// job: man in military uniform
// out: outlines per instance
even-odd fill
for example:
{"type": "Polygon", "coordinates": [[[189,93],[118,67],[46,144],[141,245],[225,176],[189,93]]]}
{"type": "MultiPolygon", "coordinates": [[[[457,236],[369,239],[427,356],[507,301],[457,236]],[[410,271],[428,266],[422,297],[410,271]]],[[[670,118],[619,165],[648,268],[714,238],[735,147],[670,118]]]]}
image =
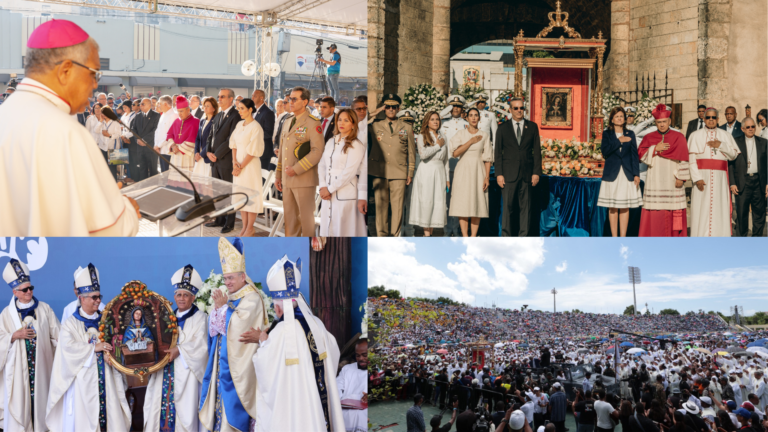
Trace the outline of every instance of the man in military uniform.
{"type": "Polygon", "coordinates": [[[399,112],[398,111],[397,117],[400,119],[405,121],[412,126],[415,121],[415,114],[413,110],[409,109],[404,109],[399,112]]]}
{"type": "MultiPolygon", "coordinates": [[[[440,114],[441,119],[443,119],[440,131],[446,139],[446,144],[449,144],[454,135],[459,131],[468,127],[468,122],[462,118],[462,114],[466,100],[461,95],[450,95],[448,98],[448,105],[440,114]]],[[[448,216],[445,231],[445,236],[461,236],[458,220],[456,217],[448,216]]],[[[449,166],[450,170],[449,177],[450,184],[453,185],[453,180],[454,172],[458,159],[449,154],[449,166]]],[[[446,213],[450,208],[450,204],[451,190],[449,189],[446,198],[446,213]]]]}
{"type": "Polygon", "coordinates": [[[385,117],[373,119],[369,126],[369,135],[372,139],[369,163],[369,173],[373,178],[373,186],[376,208],[376,222],[377,236],[383,237],[390,236],[399,236],[402,226],[403,210],[406,186],[411,183],[415,167],[415,150],[413,128],[405,121],[396,117],[401,103],[401,97],[393,94],[389,94],[384,97],[385,117]],[[389,211],[390,204],[392,217],[390,224],[389,211]]]}
{"type": "Polygon", "coordinates": [[[480,111],[480,119],[477,127],[488,134],[491,140],[492,145],[493,145],[498,125],[494,113],[486,109],[487,105],[488,95],[485,93],[479,93],[474,96],[476,100],[468,106],[474,106],[480,111]]]}
{"type": "MultiPolygon", "coordinates": [[[[405,205],[404,204],[403,220],[401,232],[401,235],[407,237],[415,237],[415,226],[409,223],[410,217],[410,210],[411,196],[413,187],[413,183],[412,183],[406,187],[406,191],[404,199],[405,205]]],[[[396,115],[400,119],[413,127],[416,115],[414,111],[410,109],[403,109],[396,115]]],[[[415,154],[415,159],[414,172],[417,170],[420,162],[420,157],[417,150],[415,154]]],[[[419,133],[419,131],[414,131],[414,133],[419,133]]]]}
{"type": "Polygon", "coordinates": [[[310,91],[302,87],[296,87],[292,90],[289,100],[288,108],[294,115],[288,127],[283,126],[280,142],[275,184],[278,190],[283,192],[283,200],[286,236],[313,236],[315,231],[315,203],[316,189],[319,184],[317,165],[321,158],[324,148],[324,141],[321,124],[318,118],[308,112],[307,107],[310,97],[310,91]]]}

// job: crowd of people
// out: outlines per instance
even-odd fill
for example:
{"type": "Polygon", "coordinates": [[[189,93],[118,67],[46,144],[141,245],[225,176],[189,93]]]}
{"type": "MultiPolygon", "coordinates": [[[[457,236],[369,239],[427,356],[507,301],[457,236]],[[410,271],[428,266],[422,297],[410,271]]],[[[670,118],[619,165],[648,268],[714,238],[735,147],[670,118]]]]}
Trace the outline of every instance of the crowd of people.
{"type": "Polygon", "coordinates": [[[293,431],[363,432],[367,430],[367,340],[356,340],[354,359],[342,359],[337,341],[313,313],[296,285],[286,280],[301,277],[301,266],[283,257],[272,266],[265,280],[274,304],[265,304],[260,290],[247,275],[242,239],[219,239],[218,248],[225,289],[214,289],[210,314],[198,306],[198,292],[203,289],[203,279],[191,264],[169,275],[175,307],[167,317],[155,308],[152,320],[143,318],[153,310],[151,295],[131,284],[133,298],[117,303],[103,299],[99,269],[91,263],[76,269],[73,282],[75,298],[63,311],[61,323],[49,304],[43,301],[46,288],[34,285],[27,264],[12,258],[2,270],[3,279],[13,291],[12,301],[0,312],[0,341],[4,402],[2,428],[5,432],[59,431],[126,432],[130,430],[159,431],[293,431]],[[138,377],[146,388],[143,399],[127,385],[138,377]],[[276,317],[270,325],[267,309],[273,307],[276,317]],[[143,411],[143,424],[134,424],[137,414],[143,411]],[[156,354],[147,366],[146,351],[156,354]],[[129,354],[144,356],[129,363],[129,354]],[[160,335],[173,330],[173,338],[160,335]],[[168,328],[161,328],[161,315],[168,328]]]}
{"type": "Polygon", "coordinates": [[[586,314],[552,314],[536,312],[500,311],[493,309],[369,299],[378,333],[387,335],[385,340],[374,341],[372,366],[369,372],[369,385],[372,401],[413,400],[414,404],[406,414],[408,432],[449,431],[455,425],[458,432],[480,430],[515,431],[528,430],[564,432],[566,416],[572,416],[579,432],[609,432],[619,425],[625,432],[733,432],[745,428],[763,432],[768,394],[766,332],[732,334],[723,320],[708,314],[645,316],[586,314]],[[420,407],[426,403],[440,409],[442,413],[426,420],[420,407]],[[393,304],[400,313],[396,320],[376,319],[393,304]],[[424,311],[435,312],[423,323],[424,311]],[[447,412],[452,415],[447,424],[441,416],[447,412]],[[619,330],[635,335],[609,332],[619,330]]]}
{"type": "MultiPolygon", "coordinates": [[[[458,95],[447,95],[445,109],[440,112],[429,111],[421,119],[421,130],[413,130],[415,112],[409,109],[401,110],[402,99],[396,94],[385,95],[370,124],[372,190],[376,204],[376,232],[378,236],[414,235],[414,227],[422,227],[425,236],[431,236],[437,227],[447,236],[527,236],[532,215],[532,195],[542,175],[541,147],[544,140],[537,124],[525,117],[525,100],[516,98],[494,110],[505,109],[501,121],[497,121],[496,112],[488,109],[488,94],[478,93],[470,103],[458,95]]],[[[671,127],[671,108],[661,103],[652,111],[653,118],[635,124],[635,107],[617,107],[611,110],[602,138],[601,151],[605,162],[597,205],[607,208],[612,236],[626,236],[630,209],[642,207],[639,236],[688,236],[686,181],[692,184],[690,236],[745,236],[750,232],[749,215],[753,213],[751,236],[764,236],[768,174],[768,110],[761,109],[755,118],[748,116],[739,121],[735,107],[729,106],[723,111],[702,105],[698,107],[698,117],[689,123],[685,135],[671,127]],[[732,231],[732,199],[736,229],[732,231]]]]}
{"type": "MultiPolygon", "coordinates": [[[[7,163],[0,170],[0,177],[17,188],[0,192],[5,235],[87,236],[92,235],[136,235],[141,214],[136,201],[121,195],[117,187],[118,165],[122,166],[120,180],[141,181],[169,169],[169,163],[200,176],[208,176],[233,184],[233,193],[246,189],[261,192],[269,179],[269,198],[283,209],[286,236],[315,236],[319,201],[319,236],[366,236],[367,200],[367,97],[357,96],[350,107],[337,106],[337,98],[329,96],[313,97],[308,89],[301,87],[288,89],[272,110],[266,103],[266,93],[256,88],[250,98],[236,97],[232,89],[222,88],[216,97],[166,95],[135,99],[128,91],[118,96],[95,92],[102,74],[98,61],[98,43],[77,25],[61,19],[39,26],[29,38],[24,77],[0,106],[0,148],[7,163]],[[14,113],[39,112],[45,108],[46,115],[37,122],[15,118],[14,113]],[[111,120],[101,110],[112,110],[120,121],[111,120]],[[116,149],[128,149],[127,165],[124,154],[116,149]]],[[[241,212],[243,226],[239,236],[254,235],[253,221],[264,209],[262,193],[255,193],[241,212]]],[[[234,231],[235,213],[209,222],[207,226],[220,228],[223,234],[234,231]]],[[[338,65],[338,53],[334,52],[333,59],[326,61],[338,65]]]]}

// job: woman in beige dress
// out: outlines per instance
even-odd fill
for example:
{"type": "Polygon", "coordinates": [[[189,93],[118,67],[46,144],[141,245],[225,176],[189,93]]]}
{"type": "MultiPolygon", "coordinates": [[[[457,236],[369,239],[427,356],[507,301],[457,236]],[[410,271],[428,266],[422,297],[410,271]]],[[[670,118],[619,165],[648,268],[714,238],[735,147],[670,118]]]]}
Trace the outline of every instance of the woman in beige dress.
{"type": "Polygon", "coordinates": [[[451,156],[459,159],[454,172],[453,188],[450,204],[449,216],[458,217],[463,237],[469,236],[469,226],[471,223],[471,236],[476,237],[479,226],[480,218],[487,218],[489,213],[488,200],[488,192],[490,168],[493,158],[493,151],[488,134],[478,129],[478,125],[480,117],[479,112],[476,108],[471,108],[467,113],[468,127],[456,133],[452,138],[449,144],[449,151],[451,156]]]}
{"type": "Polygon", "coordinates": [[[262,194],[262,180],[260,158],[264,150],[264,136],[262,128],[254,119],[255,103],[250,99],[244,99],[236,104],[238,112],[243,120],[238,123],[230,137],[229,146],[232,150],[234,192],[238,192],[238,186],[257,191],[256,195],[250,199],[248,203],[241,211],[243,227],[238,236],[243,237],[255,235],[254,225],[257,214],[262,212],[263,203],[262,194]]]}

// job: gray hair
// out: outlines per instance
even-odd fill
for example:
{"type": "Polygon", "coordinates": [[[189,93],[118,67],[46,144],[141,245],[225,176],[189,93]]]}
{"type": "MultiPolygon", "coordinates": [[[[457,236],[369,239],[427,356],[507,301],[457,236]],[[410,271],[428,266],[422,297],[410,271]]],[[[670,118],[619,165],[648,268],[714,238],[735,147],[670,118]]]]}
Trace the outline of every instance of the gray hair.
{"type": "Polygon", "coordinates": [[[714,111],[717,117],[718,116],[719,118],[719,111],[715,108],[711,107],[706,109],[705,114],[710,111],[714,111]]]}
{"type": "Polygon", "coordinates": [[[233,98],[235,97],[235,94],[233,90],[228,88],[223,88],[219,90],[222,91],[226,91],[228,95],[228,97],[233,98]]]}
{"type": "Polygon", "coordinates": [[[518,101],[520,101],[523,105],[525,104],[523,99],[518,97],[514,97],[510,99],[509,106],[511,107],[513,102],[518,101]]]}
{"type": "Polygon", "coordinates": [[[101,92],[103,93],[98,93],[97,95],[97,99],[102,96],[104,96],[105,100],[107,97],[106,93],[101,92]]]}
{"type": "Polygon", "coordinates": [[[167,95],[163,95],[158,99],[158,103],[164,103],[168,105],[168,106],[172,106],[173,101],[172,100],[171,96],[167,95]]]}
{"type": "Polygon", "coordinates": [[[200,100],[200,99],[199,95],[195,95],[197,94],[193,95],[188,99],[192,100],[193,98],[197,98],[199,102],[200,100]]]}
{"type": "Polygon", "coordinates": [[[747,120],[751,120],[755,125],[757,125],[756,121],[751,117],[747,116],[741,122],[743,126],[744,124],[747,120]]]}
{"type": "Polygon", "coordinates": [[[25,75],[44,74],[55,67],[57,63],[67,60],[75,61],[82,64],[86,63],[90,55],[92,48],[98,51],[99,47],[97,43],[93,38],[89,37],[86,41],[76,45],[67,47],[48,49],[42,49],[28,48],[25,58],[25,75]]]}

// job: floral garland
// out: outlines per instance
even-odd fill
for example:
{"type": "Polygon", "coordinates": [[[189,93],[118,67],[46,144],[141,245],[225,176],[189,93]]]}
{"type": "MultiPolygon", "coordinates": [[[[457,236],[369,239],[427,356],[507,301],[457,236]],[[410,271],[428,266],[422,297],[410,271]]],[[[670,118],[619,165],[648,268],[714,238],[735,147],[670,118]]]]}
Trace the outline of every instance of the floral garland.
{"type": "Polygon", "coordinates": [[[596,176],[600,175],[599,164],[603,159],[599,144],[597,144],[593,141],[581,142],[575,136],[571,140],[541,139],[542,171],[544,175],[561,176],[596,176]]]}
{"type": "MultiPolygon", "coordinates": [[[[496,117],[497,123],[500,125],[511,118],[509,108],[512,98],[514,98],[514,91],[510,90],[503,90],[494,100],[495,102],[492,109],[496,117]]],[[[527,92],[523,91],[523,99],[525,103],[526,111],[529,107],[527,92]]]]}
{"type": "Polygon", "coordinates": [[[603,98],[603,102],[602,113],[604,117],[604,125],[608,125],[609,116],[612,109],[616,107],[621,105],[620,101],[617,97],[610,93],[604,93],[603,98]]]}
{"type": "Polygon", "coordinates": [[[641,100],[636,107],[636,111],[635,124],[638,124],[648,119],[652,118],[652,112],[656,107],[659,103],[656,99],[646,96],[644,96],[641,100]]]}
{"type": "Polygon", "coordinates": [[[432,111],[440,112],[444,108],[445,100],[445,95],[433,86],[429,84],[420,84],[415,86],[410,87],[406,92],[403,99],[403,106],[404,108],[413,110],[415,114],[414,131],[420,131],[422,121],[427,112],[432,111]]]}
{"type": "MultiPolygon", "coordinates": [[[[195,303],[200,310],[210,314],[214,307],[214,303],[212,293],[214,289],[220,289],[222,293],[227,294],[227,289],[224,283],[223,274],[217,274],[212,270],[196,296],[195,303]]],[[[261,283],[253,283],[260,295],[263,303],[266,307],[270,323],[277,319],[276,313],[272,304],[272,298],[267,295],[262,288],[261,283]]]]}

